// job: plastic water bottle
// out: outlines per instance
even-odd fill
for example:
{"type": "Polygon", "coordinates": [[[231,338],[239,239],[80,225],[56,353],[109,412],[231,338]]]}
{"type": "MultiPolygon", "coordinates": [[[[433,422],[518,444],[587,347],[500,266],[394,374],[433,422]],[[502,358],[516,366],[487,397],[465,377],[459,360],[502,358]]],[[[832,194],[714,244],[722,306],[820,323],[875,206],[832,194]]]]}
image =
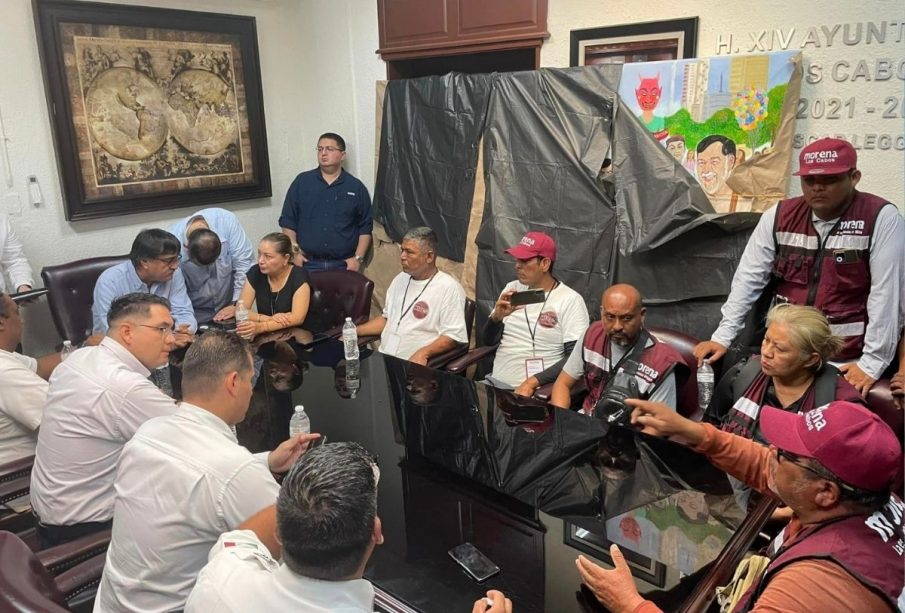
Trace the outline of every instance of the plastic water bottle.
{"type": "Polygon", "coordinates": [[[342,336],[344,348],[345,360],[357,360],[359,356],[358,340],[356,327],[350,317],[346,317],[342,330],[342,336]]]}
{"type": "Polygon", "coordinates": [[[349,392],[352,399],[356,398],[358,392],[360,388],[360,363],[358,359],[346,361],[346,376],[345,378],[346,388],[349,392]]]}
{"type": "Polygon", "coordinates": [[[64,340],[63,345],[61,351],[61,361],[66,360],[75,350],[70,340],[64,340]]]}
{"type": "Polygon", "coordinates": [[[300,434],[306,434],[310,433],[310,420],[304,409],[303,405],[296,405],[294,413],[289,423],[289,434],[290,438],[300,434]]]}
{"type": "Polygon", "coordinates": [[[710,403],[713,395],[715,380],[714,371],[709,362],[705,360],[697,369],[697,382],[699,407],[702,411],[706,410],[710,403]]]}
{"type": "MultiPolygon", "coordinates": [[[[242,301],[238,301],[236,305],[235,314],[235,319],[237,327],[242,322],[248,321],[249,317],[249,312],[247,308],[242,301]]],[[[247,338],[245,335],[243,338],[247,338]]]]}

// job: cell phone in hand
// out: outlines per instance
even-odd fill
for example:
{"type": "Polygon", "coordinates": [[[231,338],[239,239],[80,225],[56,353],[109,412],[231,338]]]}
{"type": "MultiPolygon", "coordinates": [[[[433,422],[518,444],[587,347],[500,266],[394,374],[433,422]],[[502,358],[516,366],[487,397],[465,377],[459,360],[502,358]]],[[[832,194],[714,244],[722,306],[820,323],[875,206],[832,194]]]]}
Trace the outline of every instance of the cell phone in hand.
{"type": "Polygon", "coordinates": [[[517,292],[511,295],[509,301],[512,306],[521,306],[538,303],[543,303],[545,299],[545,292],[541,289],[540,289],[517,292]]]}
{"type": "Polygon", "coordinates": [[[500,572],[500,568],[476,548],[473,544],[466,542],[452,549],[448,552],[451,557],[473,578],[478,582],[482,582],[500,572]]]}

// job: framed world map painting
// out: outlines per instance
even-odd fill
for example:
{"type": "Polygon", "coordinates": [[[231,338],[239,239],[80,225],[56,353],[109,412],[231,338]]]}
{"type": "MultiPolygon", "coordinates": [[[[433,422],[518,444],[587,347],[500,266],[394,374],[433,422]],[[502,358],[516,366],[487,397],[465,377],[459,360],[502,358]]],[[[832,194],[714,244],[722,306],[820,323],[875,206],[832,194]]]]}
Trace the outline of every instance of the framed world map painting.
{"type": "Polygon", "coordinates": [[[34,0],[36,25],[67,220],[76,220],[271,196],[271,190],[255,22],[252,17],[58,0],[34,0]]]}

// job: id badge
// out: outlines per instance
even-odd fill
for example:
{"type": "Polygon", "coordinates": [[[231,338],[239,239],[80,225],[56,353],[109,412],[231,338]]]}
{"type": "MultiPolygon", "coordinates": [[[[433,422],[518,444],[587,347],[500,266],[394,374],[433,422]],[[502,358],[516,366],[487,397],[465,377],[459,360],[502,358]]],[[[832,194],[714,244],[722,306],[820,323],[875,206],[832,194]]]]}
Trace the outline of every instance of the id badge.
{"type": "Polygon", "coordinates": [[[527,379],[543,371],[544,367],[543,358],[530,358],[525,360],[525,364],[526,378],[527,379]]]}
{"type": "Polygon", "coordinates": [[[381,345],[381,352],[390,355],[397,355],[401,341],[401,335],[391,332],[386,334],[381,345]]]}

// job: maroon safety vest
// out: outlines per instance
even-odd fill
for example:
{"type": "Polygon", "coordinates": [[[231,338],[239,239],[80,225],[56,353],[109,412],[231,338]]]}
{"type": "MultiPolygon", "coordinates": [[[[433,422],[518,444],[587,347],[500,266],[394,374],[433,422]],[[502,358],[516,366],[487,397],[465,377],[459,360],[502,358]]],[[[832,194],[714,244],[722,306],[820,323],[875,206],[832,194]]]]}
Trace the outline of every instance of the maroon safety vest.
{"type": "MultiPolygon", "coordinates": [[[[760,370],[741,395],[737,398],[724,419],[721,430],[749,439],[754,438],[754,432],[764,401],[770,378],[760,370]]],[[[835,394],[830,398],[818,398],[818,393],[815,386],[816,380],[812,383],[803,396],[798,413],[804,413],[833,400],[843,400],[863,405],[863,399],[856,389],[851,386],[831,365],[832,372],[836,373],[834,388],[826,391],[835,394]]],[[[746,368],[759,368],[760,362],[759,356],[755,356],[746,368]]]]}
{"type": "Polygon", "coordinates": [[[905,548],[903,537],[903,516],[905,512],[905,504],[896,495],[891,495],[889,500],[883,508],[869,516],[860,515],[848,517],[822,524],[802,528],[789,545],[783,544],[788,536],[788,526],[772,543],[768,552],[771,561],[760,580],[744,595],[733,611],[739,613],[749,611],[766,588],[773,575],[782,568],[792,563],[805,559],[828,559],[840,566],[861,583],[884,597],[893,610],[898,610],[897,602],[902,596],[905,580],[903,572],[903,552],[905,548]]]}
{"type": "Polygon", "coordinates": [[[857,359],[862,353],[865,329],[868,322],[867,303],[871,285],[870,252],[876,219],[881,209],[889,203],[885,200],[873,195],[856,191],[852,203],[836,223],[822,244],[812,222],[812,212],[802,197],[783,200],[777,206],[773,235],[776,251],[772,272],[777,282],[775,294],[778,301],[813,306],[821,310],[830,322],[833,333],[845,339],[845,347],[835,358],[844,360],[857,359]]]}
{"type": "MultiPolygon", "coordinates": [[[[609,342],[602,323],[598,321],[591,324],[586,333],[583,344],[584,376],[588,394],[583,404],[582,411],[589,413],[593,410],[613,373],[609,342]]],[[[679,353],[675,349],[651,336],[653,344],[642,352],[635,376],[642,399],[647,399],[673,369],[677,363],[684,363],[679,353]]],[[[623,370],[621,365],[619,371],[623,370]]]]}

